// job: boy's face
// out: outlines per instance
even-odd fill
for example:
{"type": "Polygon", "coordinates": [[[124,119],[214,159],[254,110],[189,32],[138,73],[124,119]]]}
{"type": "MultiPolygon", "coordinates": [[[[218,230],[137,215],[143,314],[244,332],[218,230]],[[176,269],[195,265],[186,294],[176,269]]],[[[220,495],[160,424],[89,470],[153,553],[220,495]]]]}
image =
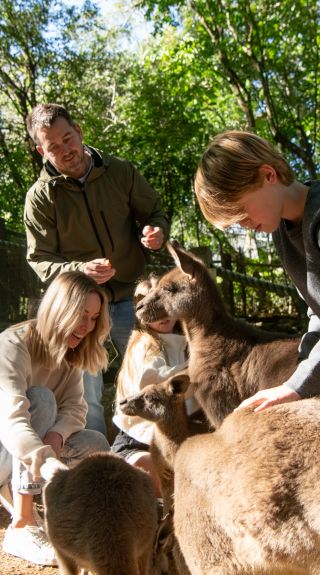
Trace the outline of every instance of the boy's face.
{"type": "Polygon", "coordinates": [[[276,175],[273,173],[266,173],[263,180],[263,184],[258,188],[253,191],[245,192],[241,199],[237,201],[237,205],[245,212],[245,217],[238,222],[241,227],[253,229],[258,232],[272,233],[279,227],[282,216],[284,199],[284,187],[280,184],[276,175]]]}

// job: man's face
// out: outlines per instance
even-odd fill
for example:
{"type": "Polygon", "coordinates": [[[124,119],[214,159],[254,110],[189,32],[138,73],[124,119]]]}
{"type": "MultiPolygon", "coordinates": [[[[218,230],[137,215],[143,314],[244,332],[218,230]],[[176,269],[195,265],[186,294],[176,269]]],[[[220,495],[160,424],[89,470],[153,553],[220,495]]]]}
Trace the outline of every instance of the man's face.
{"type": "Polygon", "coordinates": [[[85,174],[88,168],[88,157],[84,149],[82,142],[82,132],[78,125],[71,126],[64,118],[57,118],[53,125],[49,127],[42,128],[37,131],[37,136],[39,143],[36,150],[49,161],[56,169],[60,173],[75,178],[80,178],[85,174]]]}

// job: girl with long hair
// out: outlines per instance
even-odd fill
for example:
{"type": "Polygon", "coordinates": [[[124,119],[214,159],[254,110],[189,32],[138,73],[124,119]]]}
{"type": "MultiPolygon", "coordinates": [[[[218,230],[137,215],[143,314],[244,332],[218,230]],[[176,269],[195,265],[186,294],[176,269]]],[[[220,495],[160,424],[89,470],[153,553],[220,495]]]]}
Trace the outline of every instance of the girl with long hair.
{"type": "MultiPolygon", "coordinates": [[[[187,341],[181,330],[180,324],[170,317],[144,325],[138,322],[131,335],[117,380],[116,405],[113,421],[119,430],[111,449],[125,458],[130,464],[143,469],[149,473],[153,481],[157,495],[161,497],[159,478],[149,451],[149,447],[153,437],[154,427],[153,423],[137,416],[125,416],[118,407],[121,401],[128,396],[136,394],[149,384],[160,383],[187,367],[188,361],[187,341]]],[[[158,280],[157,276],[151,276],[137,285],[134,298],[136,304],[157,284],[158,280]]],[[[194,398],[189,398],[186,403],[189,413],[198,410],[194,398]]]]}

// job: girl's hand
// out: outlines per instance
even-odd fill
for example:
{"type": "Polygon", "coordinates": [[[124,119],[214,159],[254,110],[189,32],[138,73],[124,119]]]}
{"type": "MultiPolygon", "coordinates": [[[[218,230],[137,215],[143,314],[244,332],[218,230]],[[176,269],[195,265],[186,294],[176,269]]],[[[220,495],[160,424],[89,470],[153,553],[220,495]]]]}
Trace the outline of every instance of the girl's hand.
{"type": "Polygon", "coordinates": [[[254,411],[259,412],[273,405],[283,403],[300,400],[302,398],[299,394],[283,384],[282,385],[272,388],[261,390],[251,397],[243,401],[234,411],[250,406],[255,407],[254,411]]]}

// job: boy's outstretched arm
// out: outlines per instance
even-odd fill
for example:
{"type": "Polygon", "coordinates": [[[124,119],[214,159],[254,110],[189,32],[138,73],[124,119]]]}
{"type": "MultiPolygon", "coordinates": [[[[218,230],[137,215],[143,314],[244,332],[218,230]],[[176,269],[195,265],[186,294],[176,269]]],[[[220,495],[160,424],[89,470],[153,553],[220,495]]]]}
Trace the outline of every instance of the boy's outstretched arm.
{"type": "Polygon", "coordinates": [[[276,404],[283,403],[300,400],[301,396],[296,392],[289,387],[284,384],[276,387],[261,390],[254,395],[247,399],[242,402],[234,411],[250,406],[255,407],[254,411],[257,412],[262,411],[268,407],[276,404]]]}

